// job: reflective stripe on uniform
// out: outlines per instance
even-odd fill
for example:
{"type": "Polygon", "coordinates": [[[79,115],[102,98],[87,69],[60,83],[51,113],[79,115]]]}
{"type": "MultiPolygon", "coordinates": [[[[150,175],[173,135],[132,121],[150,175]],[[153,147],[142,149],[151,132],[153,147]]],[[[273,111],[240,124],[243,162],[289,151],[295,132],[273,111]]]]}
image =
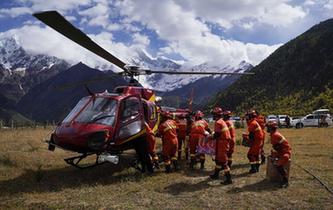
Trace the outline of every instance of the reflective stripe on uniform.
{"type": "Polygon", "coordinates": [[[190,154],[190,157],[195,157],[197,155],[195,154],[190,154]]]}
{"type": "Polygon", "coordinates": [[[165,124],[168,126],[162,131],[165,132],[172,129],[176,129],[176,126],[168,124],[165,124]]]}
{"type": "Polygon", "coordinates": [[[229,129],[227,126],[223,126],[225,127],[222,127],[221,131],[222,133],[230,130],[229,129]]]}
{"type": "Polygon", "coordinates": [[[250,162],[251,165],[258,164],[255,162],[250,162]]]}
{"type": "Polygon", "coordinates": [[[171,160],[177,160],[177,157],[172,157],[171,160]]]}
{"type": "Polygon", "coordinates": [[[230,170],[230,168],[228,167],[224,169],[224,172],[229,172],[230,170]]]}
{"type": "Polygon", "coordinates": [[[191,125],[192,128],[199,127],[205,128],[205,124],[202,122],[194,122],[192,126],[191,125]]]}
{"type": "Polygon", "coordinates": [[[283,136],[279,142],[278,141],[279,144],[283,143],[286,139],[285,139],[283,136]]]}
{"type": "Polygon", "coordinates": [[[219,165],[215,165],[216,170],[217,169],[221,169],[223,167],[219,165]]]}

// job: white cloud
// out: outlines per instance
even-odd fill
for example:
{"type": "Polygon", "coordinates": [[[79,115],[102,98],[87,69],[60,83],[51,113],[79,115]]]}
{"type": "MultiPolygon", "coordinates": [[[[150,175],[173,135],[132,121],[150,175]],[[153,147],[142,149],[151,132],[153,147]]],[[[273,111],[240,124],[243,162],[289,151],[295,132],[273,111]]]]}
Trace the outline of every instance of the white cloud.
{"type": "Polygon", "coordinates": [[[324,5],[324,9],[325,8],[329,10],[333,10],[333,0],[331,0],[327,1],[324,5]]]}
{"type": "Polygon", "coordinates": [[[133,42],[139,44],[139,45],[148,46],[150,42],[149,38],[147,36],[139,34],[140,33],[135,33],[131,36],[133,37],[133,42]]]}
{"type": "Polygon", "coordinates": [[[13,7],[15,8],[4,9],[0,9],[0,16],[8,16],[13,18],[21,15],[27,14],[31,14],[32,12],[30,8],[24,7],[13,7]]]}
{"type": "Polygon", "coordinates": [[[30,7],[34,12],[48,10],[57,10],[63,12],[70,11],[68,10],[78,9],[79,6],[83,6],[91,4],[92,0],[55,0],[57,1],[50,0],[52,1],[44,0],[18,0],[18,2],[20,2],[26,5],[31,5],[31,7],[30,7]]]}
{"type": "Polygon", "coordinates": [[[79,11],[79,14],[82,16],[88,17],[90,20],[88,22],[89,25],[96,26],[108,27],[109,12],[109,8],[106,2],[102,2],[98,3],[94,6],[88,9],[81,11],[79,11]]]}
{"type": "Polygon", "coordinates": [[[301,7],[288,4],[288,0],[241,0],[210,0],[200,1],[185,0],[181,1],[173,1],[176,3],[181,5],[185,10],[192,11],[195,15],[204,19],[208,21],[217,23],[223,27],[229,28],[236,24],[240,21],[244,19],[250,19],[256,23],[264,23],[276,26],[285,26],[295,21],[300,18],[304,18],[306,13],[301,7]]]}
{"type": "Polygon", "coordinates": [[[275,50],[277,46],[273,46],[249,44],[245,44],[237,41],[229,40],[225,40],[218,36],[211,33],[208,27],[202,22],[198,20],[194,13],[184,9],[179,5],[170,0],[159,2],[152,0],[139,0],[133,1],[129,0],[125,0],[117,4],[122,14],[126,16],[129,20],[140,22],[157,33],[159,37],[169,42],[170,48],[165,48],[165,50],[172,50],[178,53],[186,59],[192,64],[200,64],[204,62],[208,62],[214,65],[236,65],[243,60],[245,60],[255,65],[267,56],[268,52],[270,53],[275,50]]]}
{"type": "MultiPolygon", "coordinates": [[[[89,51],[84,49],[78,45],[59,34],[52,29],[48,28],[42,28],[38,26],[34,25],[28,25],[21,28],[13,29],[0,34],[0,39],[6,37],[15,37],[26,51],[36,54],[44,54],[64,59],[73,64],[81,61],[92,67],[110,65],[110,63],[99,57],[89,51]]],[[[91,39],[92,39],[101,46],[125,62],[129,59],[133,52],[138,46],[134,45],[130,47],[128,47],[121,43],[116,43],[112,41],[112,33],[105,32],[95,35],[89,35],[91,39]]]]}

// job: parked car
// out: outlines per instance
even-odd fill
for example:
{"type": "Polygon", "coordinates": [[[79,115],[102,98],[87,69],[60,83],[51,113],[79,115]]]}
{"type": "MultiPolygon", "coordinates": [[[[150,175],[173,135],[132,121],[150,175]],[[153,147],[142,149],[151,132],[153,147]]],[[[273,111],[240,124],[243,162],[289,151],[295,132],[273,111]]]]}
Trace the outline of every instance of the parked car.
{"type": "Polygon", "coordinates": [[[287,127],[287,125],[286,121],[287,117],[288,117],[290,121],[290,117],[287,115],[277,115],[277,120],[279,127],[287,127]]]}
{"type": "Polygon", "coordinates": [[[268,115],[266,121],[269,122],[274,121],[278,122],[278,119],[276,115],[268,115]]]}
{"type": "Polygon", "coordinates": [[[297,128],[301,128],[306,126],[311,127],[309,126],[317,127],[321,127],[325,126],[326,127],[332,125],[332,117],[329,115],[331,114],[309,114],[304,117],[300,119],[297,120],[295,119],[292,120],[292,126],[296,127],[297,128]]]}

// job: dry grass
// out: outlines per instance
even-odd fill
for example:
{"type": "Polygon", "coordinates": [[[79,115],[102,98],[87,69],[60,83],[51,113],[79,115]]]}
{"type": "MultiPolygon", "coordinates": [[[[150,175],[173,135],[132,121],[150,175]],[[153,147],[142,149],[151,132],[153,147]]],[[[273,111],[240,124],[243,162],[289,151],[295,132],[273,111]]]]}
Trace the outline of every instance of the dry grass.
{"type": "MultiPolygon", "coordinates": [[[[0,129],[0,209],[220,209],[224,208],[233,209],[333,209],[333,195],[328,193],[318,182],[293,163],[296,163],[312,171],[333,188],[333,128],[326,128],[284,129],[280,131],[291,141],[293,149],[291,172],[290,187],[286,189],[280,189],[277,184],[265,180],[265,166],[261,167],[261,172],[254,175],[249,175],[245,148],[237,145],[235,157],[235,164],[232,171],[234,184],[227,186],[222,186],[219,181],[212,181],[206,178],[215,164],[208,158],[207,171],[191,171],[184,169],[177,173],[165,174],[161,171],[152,176],[143,175],[128,167],[128,161],[134,156],[130,152],[125,154],[118,166],[108,164],[85,170],[80,170],[67,166],[62,159],[74,155],[57,149],[54,153],[47,151],[47,145],[41,142],[48,137],[50,130],[38,129],[8,131],[0,129]]],[[[237,132],[239,137],[244,130],[239,128],[237,132]]],[[[270,144],[266,143],[265,148],[268,153],[270,144]]]]}

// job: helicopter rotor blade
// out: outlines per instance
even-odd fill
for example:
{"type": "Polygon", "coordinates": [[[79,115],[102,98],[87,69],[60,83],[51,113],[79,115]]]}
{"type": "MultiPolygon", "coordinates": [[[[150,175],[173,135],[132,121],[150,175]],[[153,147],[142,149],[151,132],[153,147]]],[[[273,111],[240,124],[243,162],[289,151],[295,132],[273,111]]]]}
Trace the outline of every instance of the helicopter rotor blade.
{"type": "Polygon", "coordinates": [[[242,73],[236,72],[205,72],[187,71],[181,71],[177,72],[173,71],[164,71],[146,70],[141,70],[144,71],[146,75],[155,74],[174,74],[179,75],[184,74],[201,75],[252,75],[255,73],[247,72],[242,73]]]}
{"type": "Polygon", "coordinates": [[[56,11],[45,11],[47,12],[34,13],[33,16],[52,28],[66,37],[99,56],[112,63],[127,72],[127,70],[125,67],[125,63],[104,49],[87,36],[87,35],[67,21],[63,16],[56,11]]]}

